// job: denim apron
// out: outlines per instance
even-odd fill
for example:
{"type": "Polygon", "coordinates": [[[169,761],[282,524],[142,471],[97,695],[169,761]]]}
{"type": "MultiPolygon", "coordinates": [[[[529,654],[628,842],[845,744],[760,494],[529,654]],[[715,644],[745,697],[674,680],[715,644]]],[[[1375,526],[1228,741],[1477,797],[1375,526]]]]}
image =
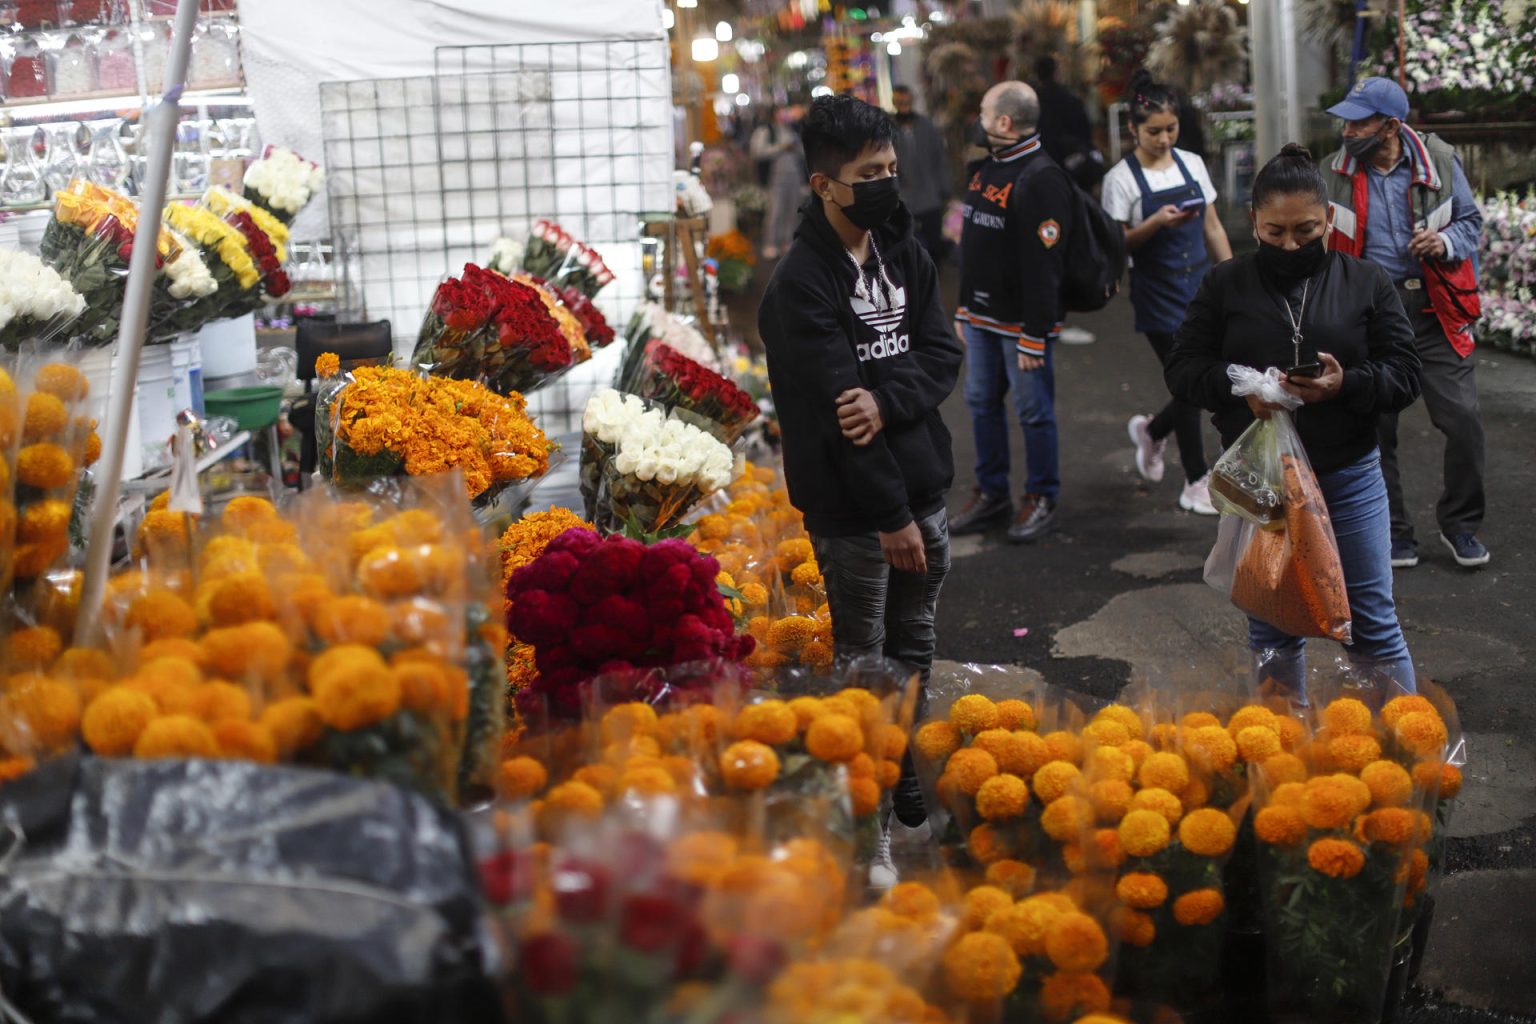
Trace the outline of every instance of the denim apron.
{"type": "Polygon", "coordinates": [[[1130,295],[1135,314],[1135,330],[1141,333],[1175,333],[1182,323],[1186,312],[1210,263],[1205,243],[1203,190],[1193,177],[1176,150],[1171,154],[1184,179],[1183,185],[1157,192],[1150,191],[1143,169],[1133,152],[1125,158],[1142,195],[1142,217],[1149,218],[1166,205],[1178,205],[1190,199],[1201,199],[1197,216],[1185,225],[1160,229],[1139,249],[1134,252],[1130,278],[1130,295]]]}

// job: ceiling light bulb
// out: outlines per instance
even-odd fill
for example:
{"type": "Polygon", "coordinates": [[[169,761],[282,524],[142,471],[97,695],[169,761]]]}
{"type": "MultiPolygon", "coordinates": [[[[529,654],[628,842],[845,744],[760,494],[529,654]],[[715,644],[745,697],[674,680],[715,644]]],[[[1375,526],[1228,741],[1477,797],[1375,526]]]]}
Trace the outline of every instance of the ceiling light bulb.
{"type": "Polygon", "coordinates": [[[731,24],[725,21],[721,21],[717,23],[715,30],[715,36],[718,42],[728,42],[732,40],[733,36],[733,32],[731,24]]]}
{"type": "Polygon", "coordinates": [[[699,36],[692,41],[691,48],[691,54],[693,61],[700,63],[712,62],[719,57],[719,48],[717,40],[709,36],[699,36]]]}

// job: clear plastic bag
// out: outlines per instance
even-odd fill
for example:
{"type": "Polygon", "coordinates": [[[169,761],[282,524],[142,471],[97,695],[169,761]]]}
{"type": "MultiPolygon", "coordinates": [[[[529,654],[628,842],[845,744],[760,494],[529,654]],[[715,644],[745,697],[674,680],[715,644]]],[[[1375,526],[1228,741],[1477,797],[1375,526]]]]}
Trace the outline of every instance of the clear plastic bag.
{"type": "Polygon", "coordinates": [[[1280,465],[1282,518],[1276,524],[1264,523],[1240,510],[1229,509],[1222,517],[1217,540],[1205,565],[1204,578],[1212,587],[1229,596],[1238,609],[1291,635],[1326,637],[1346,644],[1352,642],[1351,618],[1345,581],[1326,503],[1288,412],[1275,412],[1268,421],[1261,421],[1233,446],[1237,450],[1252,434],[1256,443],[1246,458],[1255,463],[1280,465]]]}

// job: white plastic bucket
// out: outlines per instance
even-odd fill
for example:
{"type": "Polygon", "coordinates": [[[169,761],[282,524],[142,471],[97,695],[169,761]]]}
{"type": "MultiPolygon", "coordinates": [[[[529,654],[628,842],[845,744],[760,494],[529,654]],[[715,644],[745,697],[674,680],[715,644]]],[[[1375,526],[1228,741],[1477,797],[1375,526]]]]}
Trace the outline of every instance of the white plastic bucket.
{"type": "Polygon", "coordinates": [[[184,410],[194,408],[193,395],[190,374],[191,357],[186,346],[179,339],[168,344],[172,363],[174,396],[175,406],[178,414],[184,410]]]}
{"type": "Polygon", "coordinates": [[[205,325],[199,332],[201,351],[201,369],[203,378],[233,376],[254,371],[257,364],[257,350],[254,317],[253,313],[237,318],[214,321],[205,325]]]}
{"type": "Polygon", "coordinates": [[[197,333],[188,333],[180,336],[172,345],[173,358],[179,356],[185,363],[190,394],[190,405],[200,416],[205,410],[203,395],[201,344],[197,333]]]}
{"type": "MultiPolygon", "coordinates": [[[[87,400],[88,415],[98,421],[97,429],[105,447],[113,443],[115,437],[122,432],[114,425],[107,422],[108,400],[110,395],[114,362],[113,348],[95,348],[86,350],[81,359],[80,368],[87,378],[90,390],[87,400]]],[[[123,479],[133,479],[143,474],[143,457],[137,388],[135,384],[126,431],[128,441],[124,448],[123,479]]]]}
{"type": "Polygon", "coordinates": [[[142,448],[144,464],[150,468],[160,468],[170,463],[169,443],[176,431],[177,400],[174,367],[169,345],[144,346],[140,361],[138,385],[142,448]]]}

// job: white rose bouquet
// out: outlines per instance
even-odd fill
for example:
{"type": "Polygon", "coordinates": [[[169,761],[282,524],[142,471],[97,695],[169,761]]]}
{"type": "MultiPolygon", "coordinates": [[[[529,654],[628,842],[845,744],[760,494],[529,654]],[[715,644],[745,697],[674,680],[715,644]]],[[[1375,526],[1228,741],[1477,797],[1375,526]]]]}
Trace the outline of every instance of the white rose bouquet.
{"type": "Polygon", "coordinates": [[[67,329],[85,310],[85,300],[64,277],[30,253],[0,249],[0,342],[6,350],[16,351],[24,341],[35,340],[47,342],[67,329]]]}
{"type": "Polygon", "coordinates": [[[592,396],[584,412],[581,478],[589,516],[605,532],[625,531],[642,536],[664,535],[672,531],[692,507],[707,496],[730,485],[740,468],[730,448],[709,434],[632,395],[605,388],[592,396]]]}
{"type": "Polygon", "coordinates": [[[184,332],[195,330],[212,318],[207,315],[208,306],[200,301],[218,292],[219,284],[203,257],[200,247],[180,233],[171,232],[180,248],[164,264],[155,280],[146,335],[150,343],[166,343],[184,332]]]}
{"type": "Polygon", "coordinates": [[[244,177],[244,193],[246,198],[266,209],[287,225],[325,184],[324,170],[318,165],[286,147],[268,146],[261,159],[251,165],[244,177]]]}

